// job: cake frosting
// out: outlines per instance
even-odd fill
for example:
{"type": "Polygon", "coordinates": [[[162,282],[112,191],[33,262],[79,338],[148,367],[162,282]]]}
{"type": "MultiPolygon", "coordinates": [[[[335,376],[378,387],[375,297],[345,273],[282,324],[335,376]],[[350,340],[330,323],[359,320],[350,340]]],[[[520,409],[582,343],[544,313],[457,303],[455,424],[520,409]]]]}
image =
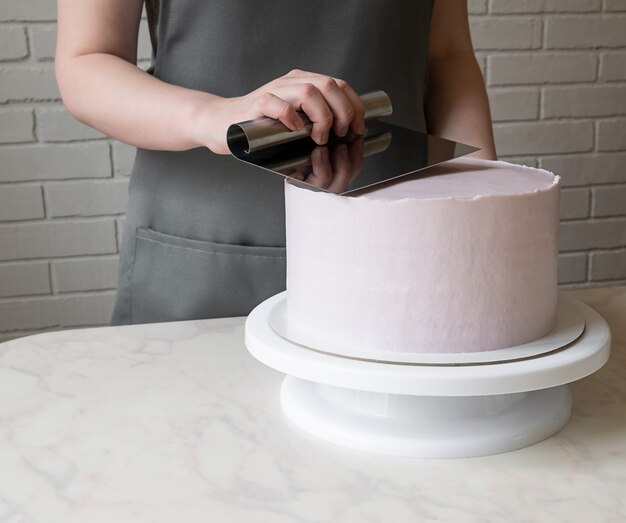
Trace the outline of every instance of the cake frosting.
{"type": "Polygon", "coordinates": [[[367,351],[420,352],[470,352],[494,350],[526,343],[544,336],[553,328],[556,318],[557,292],[557,252],[560,178],[547,171],[503,162],[461,158],[431,169],[429,177],[406,177],[349,197],[311,190],[285,183],[287,259],[287,308],[289,322],[306,332],[315,332],[316,337],[344,343],[356,357],[367,351]]]}

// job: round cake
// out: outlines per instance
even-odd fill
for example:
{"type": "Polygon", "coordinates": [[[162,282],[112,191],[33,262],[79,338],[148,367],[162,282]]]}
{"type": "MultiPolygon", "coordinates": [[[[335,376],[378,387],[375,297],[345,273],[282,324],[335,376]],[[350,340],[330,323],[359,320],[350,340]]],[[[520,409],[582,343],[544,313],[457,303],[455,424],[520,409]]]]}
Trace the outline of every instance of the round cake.
{"type": "Polygon", "coordinates": [[[287,316],[290,324],[321,339],[344,345],[356,357],[371,350],[416,353],[435,353],[489,351],[523,344],[544,336],[553,328],[556,318],[557,294],[557,270],[560,178],[547,171],[503,162],[460,158],[433,168],[427,177],[410,176],[354,196],[317,192],[286,182],[287,316]]]}

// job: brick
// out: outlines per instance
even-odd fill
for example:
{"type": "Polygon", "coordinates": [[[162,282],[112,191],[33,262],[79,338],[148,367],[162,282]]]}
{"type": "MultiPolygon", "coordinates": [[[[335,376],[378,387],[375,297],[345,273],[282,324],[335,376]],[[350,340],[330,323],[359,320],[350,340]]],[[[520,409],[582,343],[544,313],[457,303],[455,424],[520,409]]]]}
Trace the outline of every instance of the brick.
{"type": "Polygon", "coordinates": [[[57,300],[58,321],[61,326],[66,327],[96,326],[101,325],[108,325],[110,321],[115,301],[115,292],[108,292],[106,293],[96,293],[84,296],[74,297],[64,297],[57,300]]]}
{"type": "Polygon", "coordinates": [[[476,60],[481,71],[481,73],[484,79],[486,79],[486,62],[487,58],[485,54],[479,52],[475,54],[475,56],[476,60]]]}
{"type": "Polygon", "coordinates": [[[609,218],[611,219],[595,220],[580,222],[562,222],[560,226],[559,241],[560,246],[559,250],[564,252],[569,251],[578,251],[588,249],[611,249],[618,248],[626,244],[626,218],[609,218]]]}
{"type": "Polygon", "coordinates": [[[125,216],[116,220],[117,242],[118,248],[118,252],[120,252],[122,240],[123,240],[123,235],[125,230],[126,220],[125,216]]]}
{"type": "Polygon", "coordinates": [[[536,53],[493,55],[488,57],[488,84],[493,85],[505,85],[577,82],[591,81],[595,80],[598,58],[592,53],[580,53],[560,52],[543,54],[536,53]]]}
{"type": "Polygon", "coordinates": [[[0,61],[19,60],[28,57],[28,48],[26,40],[26,34],[23,28],[19,27],[2,27],[0,30],[0,61]]]}
{"type": "Polygon", "coordinates": [[[6,0],[0,3],[0,21],[47,21],[56,19],[56,0],[6,0]]]}
{"type": "Polygon", "coordinates": [[[593,215],[596,217],[604,217],[626,215],[626,186],[612,186],[608,187],[598,187],[593,189],[593,215]]]}
{"type": "Polygon", "coordinates": [[[35,298],[20,300],[11,300],[0,302],[0,330],[6,331],[58,327],[71,327],[105,325],[109,322],[115,298],[115,293],[96,293],[87,295],[78,296],[35,298]]]}
{"type": "Polygon", "coordinates": [[[502,156],[497,159],[507,162],[524,166],[533,167],[537,167],[538,165],[537,159],[533,157],[512,157],[502,156]]]}
{"type": "Polygon", "coordinates": [[[468,0],[468,14],[483,14],[487,12],[488,3],[487,0],[468,0]]]}
{"type": "Polygon", "coordinates": [[[607,11],[626,11],[626,1],[624,0],[604,0],[604,10],[607,11]]]}
{"type": "Polygon", "coordinates": [[[31,142],[35,141],[33,130],[34,122],[32,109],[2,109],[0,112],[0,143],[10,143],[31,142]]]}
{"type": "Polygon", "coordinates": [[[113,220],[82,221],[67,221],[43,222],[28,224],[22,224],[0,225],[0,260],[30,259],[78,255],[101,254],[111,254],[116,253],[115,229],[113,220]]]}
{"type": "Polygon", "coordinates": [[[586,188],[564,188],[561,190],[560,209],[560,218],[564,220],[572,219],[585,218],[589,216],[590,198],[590,191],[586,188]]]}
{"type": "Polygon", "coordinates": [[[25,220],[41,218],[45,217],[43,202],[41,191],[41,187],[33,185],[5,185],[0,187],[0,221],[25,220]]]}
{"type": "Polygon", "coordinates": [[[563,180],[563,186],[577,186],[595,184],[626,182],[626,153],[597,153],[582,155],[576,155],[545,157],[540,159],[540,166],[561,176],[563,180]]]}
{"type": "Polygon", "coordinates": [[[544,87],[544,92],[542,112],[542,117],[569,117],[592,116],[609,116],[626,114],[626,86],[616,85],[596,85],[592,86],[558,87],[544,87]]]}
{"type": "Polygon", "coordinates": [[[150,38],[148,25],[146,21],[142,20],[139,28],[138,41],[137,60],[150,60],[152,55],[152,47],[150,38]]]}
{"type": "Polygon", "coordinates": [[[118,214],[126,213],[128,189],[128,180],[114,180],[108,181],[96,181],[53,183],[45,187],[46,202],[49,216],[54,217],[90,216],[118,214]]]}
{"type": "Polygon", "coordinates": [[[64,107],[54,107],[38,109],[36,113],[37,123],[37,132],[40,140],[47,142],[60,142],[76,140],[97,139],[105,138],[105,135],[94,129],[81,123],[72,117],[64,107]]]}
{"type": "Polygon", "coordinates": [[[622,80],[626,80],[626,52],[608,52],[601,54],[600,67],[600,71],[599,75],[601,80],[607,81],[622,80]]]}
{"type": "Polygon", "coordinates": [[[494,124],[494,130],[497,152],[501,155],[528,155],[546,153],[558,153],[588,151],[593,147],[593,124],[589,122],[543,122],[531,123],[522,122],[518,123],[494,124]]]}
{"type": "Polygon", "coordinates": [[[488,17],[475,17],[470,20],[470,26],[473,44],[475,49],[480,50],[492,49],[496,50],[513,49],[532,49],[541,47],[542,31],[542,21],[537,18],[522,18],[496,17],[490,16],[488,17]]]}
{"type": "Polygon", "coordinates": [[[37,101],[56,100],[61,99],[56,82],[53,69],[51,66],[44,65],[38,68],[28,67],[16,67],[8,68],[6,67],[0,68],[0,103],[4,103],[8,101],[27,101],[32,100],[37,101]]]}
{"type": "Polygon", "coordinates": [[[144,71],[148,71],[152,64],[151,60],[147,60],[143,59],[142,60],[138,60],[136,65],[142,70],[144,71]]]}
{"type": "Polygon", "coordinates": [[[626,249],[622,249],[617,251],[597,252],[592,253],[590,257],[590,279],[593,281],[598,281],[626,279],[626,249]]]}
{"type": "Polygon", "coordinates": [[[48,328],[53,327],[58,325],[58,315],[56,310],[55,303],[52,298],[43,298],[39,299],[17,300],[4,301],[0,302],[0,331],[6,331],[26,329],[48,328]]]}
{"type": "Polygon", "coordinates": [[[57,30],[56,25],[36,25],[29,28],[30,38],[31,43],[35,57],[40,61],[45,61],[54,60],[56,48],[56,42],[57,30]]]}
{"type": "Polygon", "coordinates": [[[7,332],[0,334],[0,343],[2,343],[23,337],[29,336],[44,332],[50,332],[52,329],[44,329],[42,330],[31,330],[19,331],[21,330],[7,332]]]}
{"type": "Polygon", "coordinates": [[[22,296],[44,294],[50,294],[51,290],[50,284],[48,262],[37,262],[35,263],[18,263],[0,264],[0,297],[7,297],[22,296]]]}
{"type": "Polygon", "coordinates": [[[490,0],[490,12],[497,14],[539,13],[562,12],[583,12],[598,11],[601,7],[601,0],[490,0]]]}
{"type": "Polygon", "coordinates": [[[117,273],[118,257],[110,258],[103,258],[87,260],[81,259],[56,261],[52,263],[52,271],[55,284],[55,290],[60,293],[82,291],[115,289],[117,284],[117,273]]]}
{"type": "Polygon", "coordinates": [[[103,143],[84,144],[15,146],[0,148],[0,178],[4,181],[21,181],[51,179],[97,178],[109,177],[111,172],[108,143],[103,143]]]}
{"type": "Polygon", "coordinates": [[[598,150],[603,151],[619,151],[626,150],[626,119],[611,119],[597,122],[597,130],[598,150]]]}
{"type": "Polygon", "coordinates": [[[569,253],[567,254],[560,254],[558,258],[558,283],[560,284],[581,282],[586,280],[587,274],[587,253],[569,253]]]}
{"type": "Polygon", "coordinates": [[[539,91],[535,89],[492,89],[488,91],[492,120],[495,122],[501,121],[524,120],[530,120],[537,119],[539,115],[539,91]]]}
{"type": "Polygon", "coordinates": [[[136,153],[136,148],[132,146],[119,142],[114,142],[112,149],[113,149],[113,167],[115,176],[128,176],[131,174],[136,153]]]}
{"type": "Polygon", "coordinates": [[[587,48],[610,47],[620,47],[626,45],[626,15],[612,15],[595,15],[548,17],[546,21],[546,48],[587,48]]]}

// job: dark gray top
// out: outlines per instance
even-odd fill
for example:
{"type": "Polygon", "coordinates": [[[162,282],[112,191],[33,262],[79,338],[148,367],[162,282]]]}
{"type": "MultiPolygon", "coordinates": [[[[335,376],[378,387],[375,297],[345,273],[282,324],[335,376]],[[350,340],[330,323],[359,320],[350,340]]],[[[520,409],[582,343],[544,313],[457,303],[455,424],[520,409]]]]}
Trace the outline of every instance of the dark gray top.
{"type": "MultiPolygon", "coordinates": [[[[180,152],[138,150],[131,180],[127,219],[121,250],[118,294],[112,324],[121,324],[244,315],[261,301],[285,288],[285,246],[283,178],[203,148],[180,152]]],[[[227,97],[241,96],[296,68],[346,79],[359,94],[384,89],[393,101],[394,113],[387,122],[418,130],[425,130],[424,105],[426,82],[427,46],[432,0],[220,0],[165,0],[147,2],[156,50],[152,74],[166,82],[227,97]]]]}

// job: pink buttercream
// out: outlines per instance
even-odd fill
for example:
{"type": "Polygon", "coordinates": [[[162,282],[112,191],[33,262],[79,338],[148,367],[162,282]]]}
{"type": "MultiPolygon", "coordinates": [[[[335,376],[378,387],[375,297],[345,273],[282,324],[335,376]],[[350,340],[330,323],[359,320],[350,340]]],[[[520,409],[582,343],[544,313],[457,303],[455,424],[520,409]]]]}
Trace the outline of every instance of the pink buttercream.
{"type": "Polygon", "coordinates": [[[491,350],[517,345],[539,338],[551,330],[555,322],[557,294],[557,245],[560,179],[546,171],[506,163],[463,158],[437,168],[440,176],[405,180],[353,197],[311,191],[286,183],[287,258],[287,299],[289,320],[305,330],[312,330],[335,341],[343,339],[357,357],[360,348],[406,352],[465,352],[491,350]]]}
{"type": "Polygon", "coordinates": [[[482,196],[501,195],[517,195],[550,188],[558,179],[548,171],[496,161],[487,164],[483,161],[471,158],[462,158],[432,167],[428,172],[429,176],[421,178],[418,171],[416,178],[409,176],[370,190],[362,195],[367,198],[395,200],[407,197],[423,199],[440,198],[454,198],[469,199],[482,196]]]}

